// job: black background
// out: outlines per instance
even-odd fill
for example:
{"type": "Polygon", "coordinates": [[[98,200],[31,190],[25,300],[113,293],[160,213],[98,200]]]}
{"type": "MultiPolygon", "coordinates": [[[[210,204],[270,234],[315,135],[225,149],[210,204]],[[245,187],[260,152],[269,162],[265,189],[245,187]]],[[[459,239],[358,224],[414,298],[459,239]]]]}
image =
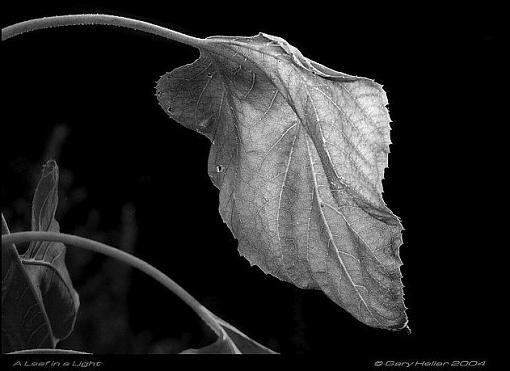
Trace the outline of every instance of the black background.
{"type": "MultiPolygon", "coordinates": [[[[160,75],[197,58],[197,49],[132,31],[102,27],[81,27],[40,31],[2,42],[2,207],[13,218],[24,214],[13,210],[12,200],[32,194],[33,184],[26,172],[40,166],[54,126],[63,123],[71,130],[57,158],[60,168],[72,171],[72,185],[86,190],[86,200],[60,219],[63,232],[73,231],[92,207],[102,216],[98,228],[109,229],[119,217],[118,211],[127,201],[135,207],[138,230],[135,254],[167,273],[206,306],[256,340],[284,354],[332,355],[340,368],[345,360],[354,361],[361,369],[370,367],[375,360],[491,360],[495,333],[499,325],[491,274],[497,244],[490,240],[491,217],[479,210],[492,196],[481,188],[492,170],[483,159],[480,144],[486,140],[488,128],[497,124],[491,95],[498,50],[502,47],[495,10],[471,15],[415,7],[396,10],[334,8],[323,3],[286,7],[273,3],[187,4],[139,2],[138,6],[87,2],[58,5],[20,3],[2,12],[2,26],[35,17],[82,12],[107,13],[135,17],[201,38],[213,35],[254,35],[260,31],[283,37],[306,56],[338,71],[374,79],[384,85],[390,104],[393,143],[383,184],[385,202],[403,221],[402,271],[411,334],[375,330],[358,322],[319,292],[300,290],[265,275],[238,255],[235,241],[218,214],[218,193],[207,176],[208,139],[171,121],[158,105],[153,91],[160,75]]],[[[186,344],[195,346],[206,342],[197,318],[177,299],[144,276],[133,271],[127,297],[129,327],[134,334],[148,330],[154,340],[189,332],[186,344]]],[[[89,351],[102,353],[91,339],[89,351]]],[[[77,277],[77,286],[87,277],[77,277]]]]}

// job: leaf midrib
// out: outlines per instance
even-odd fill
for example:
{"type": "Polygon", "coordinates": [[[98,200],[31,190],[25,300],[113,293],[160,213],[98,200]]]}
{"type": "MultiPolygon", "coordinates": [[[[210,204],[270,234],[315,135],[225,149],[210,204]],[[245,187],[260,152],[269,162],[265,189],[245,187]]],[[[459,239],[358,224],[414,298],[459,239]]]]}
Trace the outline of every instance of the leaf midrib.
{"type": "MultiPolygon", "coordinates": [[[[348,278],[350,283],[361,301],[367,309],[370,314],[376,321],[378,323],[382,325],[380,321],[375,316],[358,289],[347,269],[344,262],[341,258],[339,254],[338,249],[334,241],[330,227],[328,222],[322,210],[321,205],[322,201],[318,193],[318,185],[315,177],[313,161],[312,161],[308,139],[306,140],[309,163],[312,170],[312,177],[314,185],[314,194],[316,195],[318,207],[316,208],[320,211],[321,218],[327,230],[329,239],[334,247],[334,250],[342,268],[348,278]]],[[[345,222],[345,217],[341,214],[344,219],[345,222]]],[[[368,289],[364,288],[368,291],[368,289]]]]}
{"type": "MultiPolygon", "coordinates": [[[[290,103],[290,95],[288,94],[284,95],[280,88],[266,72],[257,65],[251,58],[244,56],[245,60],[250,60],[250,68],[255,68],[277,89],[287,102],[294,112],[296,116],[302,124],[300,117],[294,105],[290,103]],[[289,99],[285,98],[287,96],[289,99]]],[[[288,62],[275,55],[267,53],[253,47],[244,45],[238,41],[233,44],[240,48],[244,48],[284,62],[288,62]]],[[[244,61],[237,59],[233,60],[232,56],[228,56],[210,47],[207,51],[237,63],[241,65],[244,61]]],[[[349,91],[340,83],[340,87],[350,95],[354,103],[358,109],[366,117],[367,117],[363,109],[349,91]]],[[[375,194],[377,198],[382,204],[384,206],[385,204],[377,190],[377,184],[375,187],[367,178],[370,189],[375,190],[375,194]]],[[[338,180],[347,188],[353,191],[356,191],[340,177],[333,165],[333,169],[338,180]]],[[[336,107],[343,115],[350,124],[353,129],[359,131],[359,130],[345,113],[335,104],[336,107]]],[[[227,50],[234,51],[231,47],[222,40],[214,40],[227,50]]],[[[372,204],[372,201],[367,198],[362,193],[357,196],[361,198],[366,202],[372,204]]],[[[312,98],[308,90],[306,83],[301,79],[302,85],[306,88],[308,96],[313,103],[312,98]]],[[[379,172],[377,165],[377,163],[369,165],[371,167],[375,166],[376,171],[379,172]]],[[[321,93],[325,95],[333,103],[335,102],[321,90],[321,93]]],[[[364,174],[357,170],[357,171],[361,176],[366,177],[364,174]]],[[[362,78],[356,78],[356,81],[365,80],[362,78]]],[[[355,147],[351,146],[356,152],[360,153],[355,147]]],[[[226,91],[230,91],[229,90],[223,82],[226,91]]],[[[296,69],[295,65],[289,64],[294,69],[296,69]]],[[[216,67],[216,63],[214,63],[216,69],[220,70],[216,67]]]]}
{"type": "MultiPolygon", "coordinates": [[[[371,316],[378,324],[383,325],[374,314],[366,302],[358,288],[359,285],[355,284],[343,260],[340,256],[336,245],[332,236],[328,222],[320,207],[317,209],[319,209],[323,222],[327,227],[329,237],[335,250],[336,255],[344,271],[349,279],[351,285],[364,305],[367,309],[371,316]]],[[[277,89],[280,90],[278,85],[274,83],[272,78],[267,75],[263,69],[259,68],[255,62],[250,58],[244,56],[245,60],[249,60],[252,65],[252,69],[254,65],[260,73],[277,89]]],[[[324,149],[327,154],[336,177],[345,188],[353,189],[348,185],[342,181],[333,165],[329,153],[325,147],[324,149]]],[[[260,50],[245,45],[241,45],[237,42],[235,45],[269,56],[275,59],[280,59],[271,54],[265,53],[260,50]]],[[[290,99],[285,99],[287,103],[293,111],[301,124],[300,127],[304,125],[300,116],[297,111],[296,107],[290,101],[290,99]]],[[[235,107],[232,101],[232,94],[222,78],[222,82],[223,86],[229,97],[228,102],[231,108],[236,108],[235,107]]],[[[277,218],[277,223],[280,254],[281,254],[282,266],[285,271],[285,265],[283,257],[283,251],[279,233],[279,226],[278,217],[277,218]]],[[[227,56],[223,53],[217,51],[211,48],[207,50],[209,53],[218,55],[218,56],[232,60],[232,56],[227,56]]],[[[347,222],[345,216],[339,211],[347,226],[356,236],[359,236],[358,232],[347,222]]],[[[318,186],[314,177],[312,176],[314,184],[314,192],[320,205],[320,198],[318,194],[318,186]]],[[[301,79],[302,86],[304,86],[308,96],[313,106],[313,100],[308,90],[307,84],[301,79]]],[[[306,140],[310,164],[311,168],[313,169],[308,141],[306,140]]],[[[292,147],[295,145],[297,136],[300,134],[301,130],[298,130],[293,141],[292,147]]],[[[370,249],[368,245],[364,240],[360,238],[360,241],[364,244],[366,248],[370,249]]],[[[278,215],[280,211],[281,192],[280,191],[278,211],[278,215]]],[[[284,186],[287,172],[286,170],[284,179],[282,183],[282,190],[284,186]]],[[[217,71],[223,76],[219,68],[213,63],[217,71]]],[[[232,51],[233,50],[223,43],[222,44],[225,48],[232,51]]],[[[240,64],[244,61],[236,60],[234,61],[240,64]]],[[[368,291],[368,290],[364,285],[363,287],[368,291]]],[[[295,69],[293,65],[290,66],[295,69]]],[[[284,94],[281,95],[285,98],[284,94]]],[[[361,107],[357,107],[361,110],[361,107]]]]}

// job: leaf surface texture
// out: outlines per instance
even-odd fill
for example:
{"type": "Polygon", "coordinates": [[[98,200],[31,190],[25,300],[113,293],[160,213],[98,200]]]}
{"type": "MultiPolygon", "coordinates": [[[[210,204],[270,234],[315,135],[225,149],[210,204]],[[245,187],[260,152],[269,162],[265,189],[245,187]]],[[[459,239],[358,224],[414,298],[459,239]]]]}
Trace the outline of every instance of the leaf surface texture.
{"type": "MultiPolygon", "coordinates": [[[[72,332],[79,306],[79,297],[73,286],[65,264],[65,246],[61,243],[43,241],[31,242],[25,253],[20,256],[14,246],[2,247],[2,353],[25,349],[54,348],[57,342],[65,338],[72,332]]],[[[58,167],[55,161],[48,161],[44,167],[34,195],[32,210],[32,231],[59,232],[59,224],[54,218],[58,202],[58,167]]],[[[1,234],[7,233],[6,225],[1,234]]]]}
{"type": "Polygon", "coordinates": [[[330,69],[305,57],[294,47],[281,38],[261,33],[253,37],[211,37],[195,62],[176,69],[162,76],[157,85],[157,97],[162,108],[177,122],[208,137],[212,143],[209,159],[208,171],[213,183],[220,191],[220,214],[239,242],[239,253],[265,272],[300,287],[321,290],[337,304],[368,326],[401,330],[407,323],[401,282],[399,250],[402,227],[399,220],[388,208],[382,199],[382,180],[387,166],[390,141],[390,119],[386,106],[388,102],[382,86],[367,78],[347,75],[330,69]]]}

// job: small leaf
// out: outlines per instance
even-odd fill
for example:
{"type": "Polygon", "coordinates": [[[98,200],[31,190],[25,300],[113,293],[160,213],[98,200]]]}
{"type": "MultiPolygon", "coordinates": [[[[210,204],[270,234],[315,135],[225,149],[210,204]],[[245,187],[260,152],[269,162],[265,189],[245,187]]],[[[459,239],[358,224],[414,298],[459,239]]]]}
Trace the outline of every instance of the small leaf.
{"type": "Polygon", "coordinates": [[[320,289],[334,301],[362,322],[370,326],[391,329],[402,329],[407,322],[403,300],[399,253],[402,227],[398,218],[388,209],[382,198],[382,181],[388,158],[390,139],[390,119],[385,107],[387,100],[382,86],[369,79],[340,73],[310,60],[283,39],[261,33],[253,37],[212,37],[207,39],[199,59],[162,76],[158,82],[156,95],[162,108],[179,123],[208,137],[213,142],[209,158],[209,176],[220,191],[220,215],[239,242],[239,253],[265,272],[302,288],[320,289]]]}
{"type": "MultiPolygon", "coordinates": [[[[39,241],[30,243],[26,252],[20,257],[14,245],[2,246],[2,353],[27,349],[54,348],[57,342],[68,336],[73,329],[79,304],[79,297],[74,289],[65,264],[65,246],[60,243],[39,241]]],[[[32,214],[32,230],[59,232],[59,226],[54,218],[58,200],[58,167],[54,161],[50,161],[45,166],[34,196],[32,214]]],[[[3,216],[2,234],[9,233],[3,216]]]]}
{"type": "Polygon", "coordinates": [[[44,165],[41,177],[36,188],[32,206],[32,231],[48,231],[55,215],[58,203],[58,167],[55,161],[51,160],[44,165]]]}
{"type": "MultiPolygon", "coordinates": [[[[30,243],[28,250],[22,256],[21,261],[37,292],[44,305],[51,327],[52,335],[56,341],[64,339],[72,332],[79,306],[79,297],[73,286],[65,264],[65,246],[61,243],[42,241],[30,243]]],[[[34,231],[59,232],[59,226],[55,218],[58,201],[58,167],[55,161],[48,161],[44,168],[34,196],[32,215],[32,227],[34,231]]]]}

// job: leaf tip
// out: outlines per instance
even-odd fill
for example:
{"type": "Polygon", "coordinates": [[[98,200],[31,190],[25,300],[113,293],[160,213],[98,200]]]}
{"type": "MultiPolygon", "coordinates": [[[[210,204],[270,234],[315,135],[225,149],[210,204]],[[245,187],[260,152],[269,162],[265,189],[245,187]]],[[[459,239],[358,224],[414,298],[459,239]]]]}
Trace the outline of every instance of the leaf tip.
{"type": "Polygon", "coordinates": [[[58,172],[58,166],[55,160],[53,159],[49,159],[44,165],[43,163],[42,174],[43,177],[48,175],[54,173],[58,172]]]}

